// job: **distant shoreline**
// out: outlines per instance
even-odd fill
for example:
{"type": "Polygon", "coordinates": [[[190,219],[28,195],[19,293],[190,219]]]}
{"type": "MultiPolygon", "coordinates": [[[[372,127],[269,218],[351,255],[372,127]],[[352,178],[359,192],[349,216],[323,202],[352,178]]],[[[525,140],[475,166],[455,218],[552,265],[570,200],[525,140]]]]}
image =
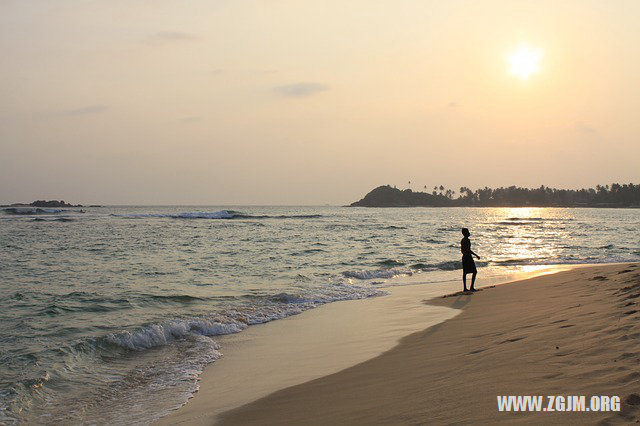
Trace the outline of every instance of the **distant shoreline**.
{"type": "Polygon", "coordinates": [[[433,193],[421,192],[415,192],[410,189],[401,190],[389,185],[380,186],[372,190],[361,199],[344,207],[480,207],[505,208],[640,208],[640,185],[628,184],[613,184],[589,189],[571,190],[550,188],[542,186],[534,189],[515,187],[500,188],[492,189],[487,187],[473,191],[465,187],[461,187],[458,198],[454,198],[455,192],[442,186],[434,188],[433,193]]]}
{"type": "Polygon", "coordinates": [[[344,205],[345,208],[359,207],[372,208],[383,208],[381,209],[390,208],[488,208],[486,209],[495,208],[569,208],[584,209],[588,208],[607,209],[639,209],[640,205],[623,206],[613,205],[589,205],[585,206],[579,205],[512,205],[486,206],[460,205],[443,206],[421,205],[389,205],[373,206],[351,205],[344,205]]]}

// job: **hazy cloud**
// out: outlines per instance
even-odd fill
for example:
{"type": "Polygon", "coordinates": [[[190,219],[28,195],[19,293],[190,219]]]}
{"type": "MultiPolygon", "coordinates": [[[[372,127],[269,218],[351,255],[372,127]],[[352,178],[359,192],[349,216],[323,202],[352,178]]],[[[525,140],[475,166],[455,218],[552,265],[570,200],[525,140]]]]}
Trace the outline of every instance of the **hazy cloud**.
{"type": "Polygon", "coordinates": [[[594,135],[598,135],[598,130],[593,127],[581,121],[577,121],[574,125],[574,129],[579,132],[585,134],[594,135]]]}
{"type": "Polygon", "coordinates": [[[106,111],[110,108],[105,105],[91,105],[83,107],[66,111],[64,115],[69,115],[73,116],[82,115],[94,114],[101,113],[106,111]]]}
{"type": "Polygon", "coordinates": [[[275,88],[276,92],[283,96],[292,97],[307,97],[318,93],[324,91],[328,90],[328,86],[318,83],[298,83],[294,84],[280,86],[275,88]]]}
{"type": "Polygon", "coordinates": [[[182,122],[186,124],[197,122],[202,120],[204,118],[200,116],[188,116],[190,117],[185,117],[180,120],[182,122]]]}
{"type": "Polygon", "coordinates": [[[460,105],[456,102],[453,101],[448,103],[448,107],[452,108],[456,108],[460,105]]]}
{"type": "Polygon", "coordinates": [[[154,43],[163,43],[178,42],[198,40],[196,39],[200,38],[190,33],[175,31],[161,31],[156,33],[149,37],[149,42],[154,43]]]}

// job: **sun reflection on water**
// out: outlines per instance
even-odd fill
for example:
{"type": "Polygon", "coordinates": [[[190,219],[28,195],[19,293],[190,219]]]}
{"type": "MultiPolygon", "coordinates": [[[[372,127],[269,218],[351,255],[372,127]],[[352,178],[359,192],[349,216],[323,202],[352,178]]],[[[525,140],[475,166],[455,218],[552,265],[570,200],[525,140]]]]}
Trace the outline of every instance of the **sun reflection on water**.
{"type": "Polygon", "coordinates": [[[492,260],[506,265],[516,263],[520,264],[541,259],[552,259],[559,256],[562,248],[560,245],[565,237],[569,236],[568,232],[561,223],[572,219],[566,210],[562,209],[536,208],[498,208],[493,210],[490,220],[498,226],[491,230],[495,232],[492,239],[496,241],[500,240],[501,250],[492,260]]]}

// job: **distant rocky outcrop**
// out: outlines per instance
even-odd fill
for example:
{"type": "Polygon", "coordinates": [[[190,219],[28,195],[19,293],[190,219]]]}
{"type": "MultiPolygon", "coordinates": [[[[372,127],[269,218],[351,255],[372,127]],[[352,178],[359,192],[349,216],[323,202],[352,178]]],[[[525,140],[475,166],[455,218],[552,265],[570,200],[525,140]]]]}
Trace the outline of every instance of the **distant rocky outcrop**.
{"type": "Polygon", "coordinates": [[[50,208],[60,208],[81,207],[85,207],[80,204],[75,205],[67,203],[63,200],[37,200],[33,202],[28,204],[22,203],[16,203],[6,206],[1,207],[27,207],[50,208]]]}
{"type": "Polygon", "coordinates": [[[444,206],[449,205],[450,200],[443,195],[436,195],[420,192],[415,192],[410,189],[400,190],[385,184],[376,188],[367,194],[360,200],[351,204],[350,207],[405,207],[428,206],[444,206]]]}
{"type": "Polygon", "coordinates": [[[56,200],[49,200],[51,201],[43,200],[36,200],[30,204],[30,206],[35,207],[48,207],[52,208],[75,207],[83,207],[83,205],[79,204],[75,205],[67,203],[63,200],[58,201],[56,200]]]}

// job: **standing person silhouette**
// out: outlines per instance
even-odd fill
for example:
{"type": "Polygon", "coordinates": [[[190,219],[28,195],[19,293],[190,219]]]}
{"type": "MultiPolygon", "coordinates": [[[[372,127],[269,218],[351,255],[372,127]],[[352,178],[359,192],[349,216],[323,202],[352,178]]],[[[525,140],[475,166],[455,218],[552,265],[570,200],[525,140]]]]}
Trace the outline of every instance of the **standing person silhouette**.
{"type": "Polygon", "coordinates": [[[462,233],[464,237],[461,241],[462,262],[463,266],[463,291],[467,292],[466,280],[466,276],[468,273],[472,273],[472,278],[471,285],[469,291],[476,291],[474,286],[477,273],[476,266],[472,256],[475,256],[479,261],[480,257],[471,250],[471,242],[469,238],[470,234],[468,228],[462,228],[462,233]]]}

